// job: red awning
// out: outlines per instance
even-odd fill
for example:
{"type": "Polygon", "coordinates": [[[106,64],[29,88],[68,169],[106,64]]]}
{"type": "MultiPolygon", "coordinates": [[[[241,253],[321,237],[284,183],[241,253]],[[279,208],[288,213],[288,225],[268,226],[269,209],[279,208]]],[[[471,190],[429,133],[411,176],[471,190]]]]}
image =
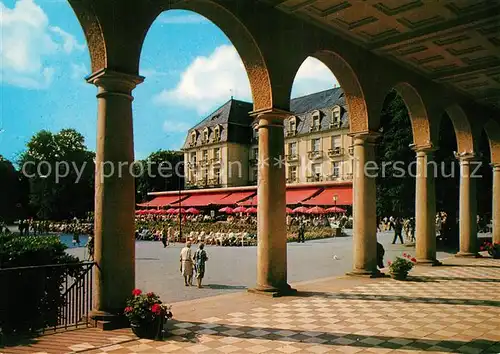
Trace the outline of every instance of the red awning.
{"type": "Polygon", "coordinates": [[[181,198],[177,195],[170,195],[168,196],[160,196],[156,197],[150,201],[145,203],[137,204],[137,206],[142,207],[162,207],[170,205],[174,205],[178,203],[180,199],[181,201],[188,197],[185,195],[181,195],[181,198]]]}
{"type": "Polygon", "coordinates": [[[182,206],[193,207],[201,207],[211,205],[221,205],[221,200],[227,197],[231,193],[225,192],[220,192],[216,193],[208,193],[192,194],[186,199],[182,201],[182,206]]]}
{"type": "MultiPolygon", "coordinates": [[[[318,187],[306,187],[304,188],[291,188],[287,189],[286,194],[286,205],[294,205],[298,204],[316,194],[321,189],[318,187]]],[[[244,206],[257,206],[257,196],[253,197],[237,204],[244,206]]]]}
{"type": "Polygon", "coordinates": [[[237,204],[237,203],[250,197],[257,193],[254,191],[249,191],[245,192],[236,192],[232,193],[223,199],[219,201],[218,205],[232,205],[237,204]]]}
{"type": "Polygon", "coordinates": [[[286,204],[289,205],[295,205],[301,203],[305,200],[316,194],[320,189],[321,188],[315,187],[309,187],[307,188],[298,188],[288,189],[286,192],[286,204]]]}
{"type": "Polygon", "coordinates": [[[337,187],[328,187],[323,190],[320,194],[304,202],[303,204],[308,205],[321,205],[325,206],[340,205],[353,205],[353,195],[352,186],[339,186],[337,187]],[[337,195],[337,202],[334,201],[334,195],[337,195]]]}

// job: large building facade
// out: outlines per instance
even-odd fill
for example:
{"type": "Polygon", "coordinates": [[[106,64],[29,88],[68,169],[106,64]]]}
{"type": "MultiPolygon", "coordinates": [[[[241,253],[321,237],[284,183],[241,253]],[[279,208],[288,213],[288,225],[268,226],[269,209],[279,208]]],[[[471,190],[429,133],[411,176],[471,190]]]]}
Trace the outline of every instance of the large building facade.
{"type": "Polygon", "coordinates": [[[310,183],[320,183],[328,181],[346,182],[352,179],[352,161],[350,151],[353,140],[348,136],[349,126],[348,114],[343,90],[339,88],[332,89],[293,99],[291,103],[291,114],[285,121],[285,155],[273,161],[258,161],[258,133],[249,115],[252,108],[251,103],[231,99],[218,109],[189,130],[183,148],[186,167],[186,188],[202,188],[231,187],[257,184],[258,163],[285,164],[287,184],[310,183]]]}

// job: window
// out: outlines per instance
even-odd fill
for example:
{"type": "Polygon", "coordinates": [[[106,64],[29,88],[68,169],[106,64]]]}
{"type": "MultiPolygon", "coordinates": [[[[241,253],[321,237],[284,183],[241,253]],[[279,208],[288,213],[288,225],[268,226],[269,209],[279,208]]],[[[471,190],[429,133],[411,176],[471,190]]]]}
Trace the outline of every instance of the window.
{"type": "Polygon", "coordinates": [[[217,161],[221,160],[220,159],[220,148],[215,148],[213,151],[214,160],[217,161]]]}
{"type": "Polygon", "coordinates": [[[202,153],[202,159],[203,161],[207,161],[208,159],[208,150],[203,150],[202,153]]]}
{"type": "Polygon", "coordinates": [[[313,177],[315,180],[319,180],[321,176],[321,164],[313,164],[312,167],[312,171],[313,177]]]}
{"type": "Polygon", "coordinates": [[[340,175],[340,163],[338,162],[333,162],[332,165],[332,177],[339,177],[340,175]]]}
{"type": "Polygon", "coordinates": [[[190,156],[190,160],[191,164],[196,165],[196,163],[197,157],[196,152],[191,152],[190,156]]]}
{"type": "Polygon", "coordinates": [[[331,149],[334,150],[336,148],[341,146],[341,137],[339,136],[332,136],[331,139],[331,149]]]}
{"type": "Polygon", "coordinates": [[[197,135],[196,131],[193,131],[191,134],[191,139],[190,143],[192,144],[196,144],[196,139],[197,135]]]}
{"type": "Polygon", "coordinates": [[[317,111],[313,113],[312,118],[312,123],[311,130],[315,131],[320,129],[320,113],[321,112],[317,111]]]}
{"type": "Polygon", "coordinates": [[[297,129],[296,123],[296,119],[295,117],[291,117],[289,121],[289,135],[293,135],[295,134],[297,129]]]}
{"type": "Polygon", "coordinates": [[[214,168],[213,173],[214,179],[215,179],[217,184],[220,184],[220,169],[218,168],[214,168]]]}
{"type": "Polygon", "coordinates": [[[297,156],[297,143],[295,142],[291,143],[289,143],[289,155],[293,156],[297,156]]]}
{"type": "Polygon", "coordinates": [[[297,182],[297,167],[295,166],[290,166],[288,170],[289,181],[292,182],[297,182]]]}
{"type": "Polygon", "coordinates": [[[208,129],[205,129],[203,133],[203,142],[206,142],[204,143],[208,142],[209,133],[208,129]]]}
{"type": "Polygon", "coordinates": [[[206,183],[208,180],[208,169],[203,169],[203,179],[206,183]]]}
{"type": "Polygon", "coordinates": [[[334,124],[338,124],[340,123],[341,115],[341,107],[339,106],[335,106],[332,111],[332,123],[334,124]]]}
{"type": "Polygon", "coordinates": [[[311,147],[312,151],[317,152],[321,151],[320,150],[320,139],[313,139],[311,142],[311,147]]]}
{"type": "Polygon", "coordinates": [[[220,128],[218,125],[214,130],[214,139],[215,141],[219,141],[220,139],[220,128]]]}

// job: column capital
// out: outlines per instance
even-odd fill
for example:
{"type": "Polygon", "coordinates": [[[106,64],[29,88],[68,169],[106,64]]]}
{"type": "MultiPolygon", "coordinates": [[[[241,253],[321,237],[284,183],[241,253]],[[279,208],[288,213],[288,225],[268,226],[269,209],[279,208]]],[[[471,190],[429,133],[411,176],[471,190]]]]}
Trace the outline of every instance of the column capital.
{"type": "Polygon", "coordinates": [[[454,154],[456,159],[460,161],[460,163],[466,163],[471,162],[477,160],[477,156],[475,153],[471,152],[460,152],[462,153],[455,152],[454,154]]]}
{"type": "Polygon", "coordinates": [[[350,136],[354,139],[358,139],[362,140],[367,143],[375,143],[377,139],[378,139],[383,135],[379,132],[373,131],[368,131],[349,133],[348,136],[350,136]]]}
{"type": "Polygon", "coordinates": [[[293,115],[293,113],[289,111],[284,110],[277,108],[272,107],[270,108],[266,108],[253,111],[249,112],[249,115],[257,119],[264,119],[270,117],[283,120],[293,115]]]}
{"type": "Polygon", "coordinates": [[[419,153],[428,154],[438,150],[438,149],[439,148],[431,143],[427,143],[429,144],[422,145],[410,144],[410,148],[418,154],[419,153]]]}
{"type": "Polygon", "coordinates": [[[86,78],[86,82],[93,84],[107,92],[111,93],[115,93],[130,94],[131,92],[136,86],[144,81],[144,76],[135,75],[119,72],[104,68],[93,73],[86,78]]]}

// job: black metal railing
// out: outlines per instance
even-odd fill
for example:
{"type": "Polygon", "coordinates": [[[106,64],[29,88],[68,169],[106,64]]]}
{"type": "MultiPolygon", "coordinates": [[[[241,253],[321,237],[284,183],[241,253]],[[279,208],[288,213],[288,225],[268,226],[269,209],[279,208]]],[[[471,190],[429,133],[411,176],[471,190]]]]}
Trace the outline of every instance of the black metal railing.
{"type": "MultiPolygon", "coordinates": [[[[82,262],[71,264],[60,264],[5,268],[0,268],[0,283],[4,284],[13,283],[18,293],[27,294],[24,300],[28,302],[27,308],[38,310],[33,314],[33,310],[26,314],[25,321],[29,326],[17,322],[15,332],[19,333],[24,331],[35,332],[42,332],[79,327],[90,327],[89,314],[92,308],[93,274],[94,262],[82,262]]],[[[0,305],[0,312],[7,316],[11,315],[9,308],[4,307],[13,301],[9,301],[0,305]]],[[[15,317],[14,312],[14,321],[18,321],[15,317]]]]}

